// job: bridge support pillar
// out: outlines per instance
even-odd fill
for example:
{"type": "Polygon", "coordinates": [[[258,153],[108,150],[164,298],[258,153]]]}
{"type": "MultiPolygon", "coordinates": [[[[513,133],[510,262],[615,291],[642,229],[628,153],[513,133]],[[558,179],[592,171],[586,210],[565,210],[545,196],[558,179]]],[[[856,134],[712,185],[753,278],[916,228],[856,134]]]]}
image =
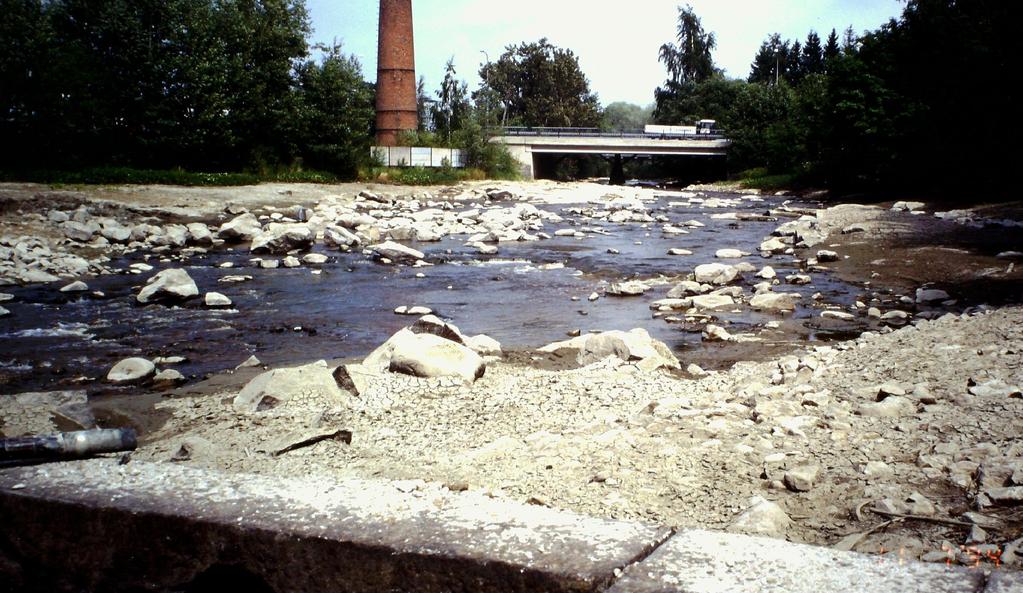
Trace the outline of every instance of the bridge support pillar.
{"type": "Polygon", "coordinates": [[[624,185],[626,180],[624,170],[624,163],[622,155],[616,153],[611,160],[611,168],[609,182],[610,185],[624,185]]]}

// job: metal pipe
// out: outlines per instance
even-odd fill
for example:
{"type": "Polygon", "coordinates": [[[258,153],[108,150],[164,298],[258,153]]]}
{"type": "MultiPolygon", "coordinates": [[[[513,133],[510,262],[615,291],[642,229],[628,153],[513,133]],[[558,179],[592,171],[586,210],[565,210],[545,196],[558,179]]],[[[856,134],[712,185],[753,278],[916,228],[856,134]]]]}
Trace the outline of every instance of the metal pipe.
{"type": "Polygon", "coordinates": [[[129,428],[121,429],[102,429],[0,439],[0,466],[82,458],[100,454],[135,450],[138,444],[136,430],[129,428]]]}

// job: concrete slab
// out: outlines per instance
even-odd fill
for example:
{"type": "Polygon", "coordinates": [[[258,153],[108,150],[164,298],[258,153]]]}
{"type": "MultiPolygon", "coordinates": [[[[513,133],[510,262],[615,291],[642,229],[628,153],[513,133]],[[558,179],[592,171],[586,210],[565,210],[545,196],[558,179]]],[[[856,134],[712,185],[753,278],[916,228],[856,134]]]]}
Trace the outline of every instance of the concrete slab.
{"type": "Polygon", "coordinates": [[[645,560],[629,568],[610,590],[614,593],[845,593],[863,591],[874,593],[980,593],[984,589],[985,577],[983,571],[914,562],[901,563],[890,559],[786,542],[780,540],[688,529],[676,534],[645,560]]]}
{"type": "Polygon", "coordinates": [[[616,571],[643,557],[669,536],[667,529],[636,523],[605,520],[497,500],[475,492],[453,493],[436,485],[360,480],[289,479],[212,472],[169,464],[94,460],[0,470],[0,583],[18,591],[232,590],[242,582],[251,591],[440,592],[445,591],[594,591],[608,586],[616,571]]]}

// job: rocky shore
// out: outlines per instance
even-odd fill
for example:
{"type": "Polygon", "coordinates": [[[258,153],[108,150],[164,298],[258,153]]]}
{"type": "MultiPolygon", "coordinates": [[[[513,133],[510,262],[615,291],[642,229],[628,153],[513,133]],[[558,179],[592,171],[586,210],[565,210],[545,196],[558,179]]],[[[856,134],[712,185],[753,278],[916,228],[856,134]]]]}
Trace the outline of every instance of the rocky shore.
{"type": "MultiPolygon", "coordinates": [[[[755,215],[779,223],[754,252],[719,244],[712,261],[688,261],[686,249],[674,250],[686,271],[676,277],[616,278],[589,299],[638,297],[667,287],[667,294],[648,303],[655,317],[700,332],[708,347],[732,348],[738,364],[708,372],[642,330],[586,333],[527,352],[508,352],[486,335],[469,336],[416,302],[399,308],[411,323],[360,361],[264,369],[258,359],[239,361],[238,380],[215,381],[187,396],[160,398],[153,411],[162,419],[132,458],[262,474],[384,477],[401,481],[410,491],[433,484],[601,516],[744,532],[937,562],[1021,564],[1023,533],[1023,329],[1019,287],[1023,284],[1018,221],[989,212],[935,210],[919,202],[876,206],[846,204],[819,209],[786,204],[755,215]],[[802,290],[829,273],[861,288],[842,303],[802,290]],[[722,314],[755,311],[774,320],[737,331],[722,314]],[[799,345],[797,325],[853,339],[799,345]],[[797,306],[812,312],[810,318],[792,319],[797,306]],[[779,261],[796,270],[779,275],[779,261]]],[[[466,250],[493,257],[507,244],[602,235],[610,225],[635,225],[668,236],[700,232],[701,220],[678,223],[650,205],[658,191],[579,184],[475,184],[441,190],[339,187],[172,191],[174,206],[158,205],[161,188],[59,192],[24,186],[0,187],[0,285],[51,282],[56,290],[103,299],[87,285],[94,274],[134,274],[149,280],[133,294],[138,305],[160,307],[201,300],[203,307],[231,307],[230,296],[198,284],[178,265],[213,249],[247,249],[259,268],[309,268],[314,275],[327,257],[309,251],[314,244],[339,253],[359,253],[380,265],[424,269],[443,264],[410,246],[460,236],[466,250]],[[111,262],[136,253],[149,262],[120,267],[111,262]]],[[[99,422],[84,392],[0,395],[0,431],[11,436],[99,422]]],[[[112,367],[104,380],[156,391],[186,382],[169,358],[132,357],[112,367]]],[[[752,195],[713,196],[693,188],[670,194],[674,204],[705,207],[708,219],[740,222],[754,215],[734,210],[752,195]]],[[[221,283],[246,282],[244,271],[225,269],[221,283]]]]}

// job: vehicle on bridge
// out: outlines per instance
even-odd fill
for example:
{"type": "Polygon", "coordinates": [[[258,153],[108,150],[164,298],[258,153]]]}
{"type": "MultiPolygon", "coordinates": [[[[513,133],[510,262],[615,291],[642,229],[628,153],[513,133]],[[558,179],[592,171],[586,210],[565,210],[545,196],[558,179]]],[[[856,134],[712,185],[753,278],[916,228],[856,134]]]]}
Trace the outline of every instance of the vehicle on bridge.
{"type": "Polygon", "coordinates": [[[717,128],[717,124],[716,120],[708,119],[701,119],[692,126],[645,125],[644,134],[651,137],[655,137],[667,139],[672,138],[683,138],[688,136],[705,135],[720,135],[721,131],[717,128]]]}

